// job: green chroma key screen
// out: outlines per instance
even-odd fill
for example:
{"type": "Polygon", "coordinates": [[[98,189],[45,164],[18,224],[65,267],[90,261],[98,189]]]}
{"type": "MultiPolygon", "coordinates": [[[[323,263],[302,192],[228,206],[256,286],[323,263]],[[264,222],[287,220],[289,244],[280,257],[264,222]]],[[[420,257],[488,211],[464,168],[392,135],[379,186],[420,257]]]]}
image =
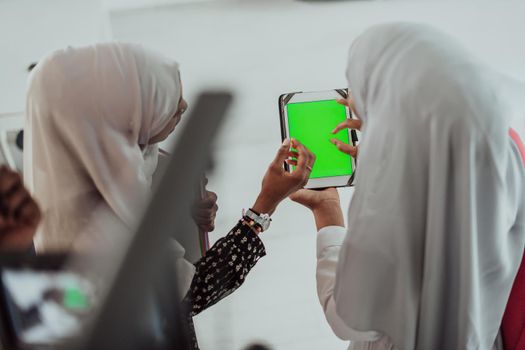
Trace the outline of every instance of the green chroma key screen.
{"type": "Polygon", "coordinates": [[[311,174],[310,178],[332,177],[337,176],[352,175],[353,170],[352,167],[351,157],[339,151],[329,140],[335,138],[349,144],[349,134],[347,130],[343,130],[334,135],[330,133],[337,125],[346,119],[346,108],[335,100],[326,100],[321,101],[291,103],[286,106],[287,110],[289,134],[291,138],[296,138],[308,148],[316,155],[316,161],[311,174]]]}

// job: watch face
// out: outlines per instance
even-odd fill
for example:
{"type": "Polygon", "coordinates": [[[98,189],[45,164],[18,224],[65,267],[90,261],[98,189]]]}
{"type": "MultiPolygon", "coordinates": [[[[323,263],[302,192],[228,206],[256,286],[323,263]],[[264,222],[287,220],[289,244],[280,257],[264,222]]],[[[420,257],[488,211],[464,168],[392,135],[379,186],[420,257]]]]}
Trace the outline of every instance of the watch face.
{"type": "Polygon", "coordinates": [[[253,220],[259,225],[261,226],[262,230],[265,230],[269,228],[271,220],[269,215],[268,214],[264,214],[258,215],[250,209],[246,213],[247,216],[253,220]]]}

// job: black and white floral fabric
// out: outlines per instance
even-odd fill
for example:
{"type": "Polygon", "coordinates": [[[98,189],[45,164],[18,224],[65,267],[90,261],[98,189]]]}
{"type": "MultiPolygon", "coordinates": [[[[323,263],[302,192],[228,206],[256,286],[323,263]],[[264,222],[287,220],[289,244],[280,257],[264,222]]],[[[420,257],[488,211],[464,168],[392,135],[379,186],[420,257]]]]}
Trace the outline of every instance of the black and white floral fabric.
{"type": "Polygon", "coordinates": [[[216,242],[205,255],[195,264],[196,270],[189,290],[183,301],[185,309],[188,313],[188,321],[194,348],[198,350],[198,346],[193,325],[192,317],[226,297],[242,285],[248,273],[261,257],[266,254],[264,245],[260,239],[248,225],[240,221],[227,235],[216,242]]]}

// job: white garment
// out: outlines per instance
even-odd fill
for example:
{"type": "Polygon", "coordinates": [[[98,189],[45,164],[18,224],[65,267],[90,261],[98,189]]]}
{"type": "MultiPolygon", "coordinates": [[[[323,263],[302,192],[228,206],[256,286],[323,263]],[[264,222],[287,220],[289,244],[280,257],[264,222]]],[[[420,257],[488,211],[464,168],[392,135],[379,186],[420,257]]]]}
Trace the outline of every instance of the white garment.
{"type": "MultiPolygon", "coordinates": [[[[152,177],[157,165],[158,150],[156,145],[147,145],[150,139],[161,132],[175,116],[182,94],[179,70],[176,62],[148,51],[137,45],[118,43],[106,43],[92,46],[59,50],[41,60],[31,74],[27,96],[27,116],[24,141],[24,175],[26,184],[42,207],[44,220],[36,235],[35,244],[37,252],[64,251],[70,250],[102,254],[122,251],[141,216],[143,206],[148,202],[152,177]]],[[[182,282],[187,288],[193,272],[193,265],[183,259],[184,250],[177,242],[173,242],[173,255],[182,282]]]]}
{"type": "MultiPolygon", "coordinates": [[[[345,323],[337,314],[333,294],[336,278],[336,270],[340,249],[348,231],[343,227],[337,226],[327,226],[318,231],[317,238],[317,264],[316,275],[318,296],[327,321],[335,334],[342,340],[352,340],[348,350],[397,350],[389,338],[375,331],[362,332],[351,329],[345,323]]],[[[504,350],[503,346],[499,338],[492,350],[504,350]]],[[[359,283],[359,281],[354,281],[354,283],[359,283]]]]}
{"type": "Polygon", "coordinates": [[[349,211],[349,232],[344,239],[338,259],[335,285],[333,289],[334,303],[327,312],[338,316],[348,328],[355,330],[373,330],[387,336],[399,350],[441,350],[490,349],[495,342],[513,281],[525,248],[525,173],[518,149],[507,133],[515,115],[525,116],[524,105],[516,104],[497,87],[501,80],[490,69],[479,64],[450,38],[424,25],[391,24],[373,27],[358,38],[350,50],[347,77],[357,111],[363,122],[355,190],[349,211]]]}
{"type": "MultiPolygon", "coordinates": [[[[336,336],[343,340],[352,340],[352,345],[354,348],[360,344],[372,344],[381,339],[382,337],[380,333],[372,331],[368,332],[360,332],[349,328],[337,314],[333,296],[338,258],[342,243],[346,235],[346,228],[338,226],[328,226],[319,230],[317,237],[317,267],[316,271],[317,289],[317,293],[327,321],[336,336]]],[[[384,349],[382,346],[376,349],[384,349]]]]}

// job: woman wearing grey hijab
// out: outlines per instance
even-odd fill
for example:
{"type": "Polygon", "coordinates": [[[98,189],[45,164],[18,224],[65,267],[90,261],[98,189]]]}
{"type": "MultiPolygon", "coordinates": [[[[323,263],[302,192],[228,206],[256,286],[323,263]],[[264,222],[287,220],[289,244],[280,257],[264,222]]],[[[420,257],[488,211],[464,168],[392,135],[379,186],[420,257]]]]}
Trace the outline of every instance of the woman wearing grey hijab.
{"type": "MultiPolygon", "coordinates": [[[[525,174],[518,133],[523,129],[525,113],[502,90],[502,79],[468,55],[450,38],[426,26],[407,24],[390,24],[372,27],[357,39],[350,50],[347,76],[352,98],[348,101],[361,121],[339,126],[336,131],[346,127],[361,128],[362,140],[359,149],[355,191],[349,208],[348,229],[345,229],[337,192],[333,189],[317,192],[302,190],[292,198],[313,210],[318,228],[317,267],[318,294],[329,324],[338,336],[351,341],[351,349],[447,350],[460,349],[502,349],[498,335],[511,288],[523,256],[525,243],[525,174]]],[[[348,154],[357,151],[344,144],[335,144],[348,154]]]]}

